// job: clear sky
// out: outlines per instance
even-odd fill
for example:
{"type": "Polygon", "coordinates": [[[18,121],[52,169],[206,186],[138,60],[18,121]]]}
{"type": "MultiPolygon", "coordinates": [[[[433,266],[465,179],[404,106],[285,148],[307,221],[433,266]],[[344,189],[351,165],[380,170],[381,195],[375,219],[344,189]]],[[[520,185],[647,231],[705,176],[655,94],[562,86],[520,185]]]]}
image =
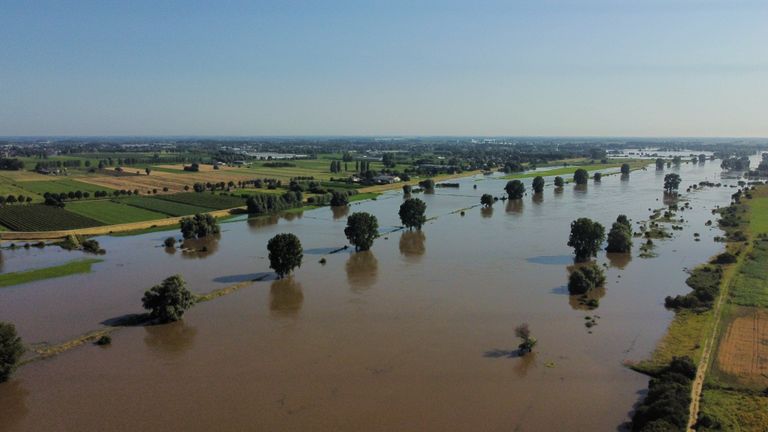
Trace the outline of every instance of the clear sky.
{"type": "Polygon", "coordinates": [[[174,1],[168,0],[0,1],[0,135],[478,135],[639,136],[768,136],[768,1],[635,0],[631,1],[415,1],[174,1]]]}

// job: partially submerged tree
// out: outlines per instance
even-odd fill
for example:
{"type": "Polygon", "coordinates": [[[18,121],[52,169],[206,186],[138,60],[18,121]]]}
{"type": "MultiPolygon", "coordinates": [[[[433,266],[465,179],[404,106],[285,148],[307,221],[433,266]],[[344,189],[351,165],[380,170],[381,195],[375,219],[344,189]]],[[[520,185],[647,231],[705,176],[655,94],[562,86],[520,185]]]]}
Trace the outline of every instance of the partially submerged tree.
{"type": "Polygon", "coordinates": [[[481,197],[481,204],[485,207],[490,207],[494,204],[494,199],[492,195],[488,194],[483,194],[481,197]]]}
{"type": "Polygon", "coordinates": [[[209,214],[202,214],[198,213],[191,217],[185,217],[180,220],[181,231],[184,239],[189,239],[202,238],[213,234],[217,234],[221,231],[217,219],[209,214]]]}
{"type": "Polygon", "coordinates": [[[0,383],[7,381],[16,369],[25,350],[21,338],[18,336],[14,325],[10,323],[0,321],[0,383]]]}
{"type": "Polygon", "coordinates": [[[267,247],[269,253],[270,267],[277,272],[279,279],[290,273],[296,268],[301,266],[303,255],[303,249],[300,241],[293,233],[282,233],[275,236],[269,240],[267,247]]]}
{"type": "Polygon", "coordinates": [[[556,176],[554,180],[554,185],[559,188],[560,188],[564,186],[564,180],[562,177],[558,176],[556,176]]]}
{"type": "Polygon", "coordinates": [[[532,183],[532,187],[534,191],[534,193],[538,194],[542,194],[545,184],[544,178],[541,176],[537,176],[533,179],[532,183]]]}
{"type": "Polygon", "coordinates": [[[612,227],[607,236],[608,243],[606,249],[607,252],[616,253],[625,253],[631,251],[632,243],[632,232],[627,226],[617,221],[613,223],[612,227]]]}
{"type": "Polygon", "coordinates": [[[600,172],[596,172],[595,174],[594,172],[593,178],[594,182],[598,183],[601,182],[602,175],[600,172]]]}
{"type": "Polygon", "coordinates": [[[670,193],[675,193],[678,189],[681,182],[681,179],[679,175],[675,173],[665,174],[664,181],[664,188],[665,192],[670,193]]]}
{"type": "Polygon", "coordinates": [[[574,248],[577,261],[584,261],[595,256],[605,238],[605,231],[603,225],[588,218],[579,218],[571,223],[571,230],[568,245],[574,248]]]}
{"type": "Polygon", "coordinates": [[[404,195],[410,195],[412,192],[412,186],[408,184],[406,184],[402,187],[404,195]]]}
{"type": "Polygon", "coordinates": [[[186,310],[190,308],[194,303],[194,296],[186,287],[186,283],[180,275],[175,275],[165,279],[162,283],[153,287],[145,293],[142,299],[143,307],[151,312],[149,317],[162,323],[172,322],[181,319],[186,310]]]}
{"type": "Polygon", "coordinates": [[[630,170],[630,165],[627,163],[623,163],[621,166],[620,170],[622,175],[629,175],[631,168],[630,170]]]}
{"type": "Polygon", "coordinates": [[[596,263],[593,262],[579,266],[571,272],[569,277],[568,288],[570,294],[574,295],[585,294],[592,290],[601,286],[605,283],[605,275],[602,269],[596,263]]]}
{"type": "Polygon", "coordinates": [[[505,189],[508,195],[510,200],[514,200],[522,198],[525,192],[525,187],[523,183],[519,180],[511,180],[506,184],[505,189]]]}
{"type": "Polygon", "coordinates": [[[399,211],[400,218],[403,225],[410,229],[417,228],[415,229],[420,230],[422,226],[426,221],[425,210],[426,212],[426,204],[421,200],[417,198],[409,198],[401,204],[399,211]]]}
{"type": "Polygon", "coordinates": [[[353,246],[355,246],[356,251],[362,251],[369,250],[378,234],[378,222],[376,217],[366,212],[357,212],[348,217],[347,222],[347,226],[344,231],[345,235],[353,246]]]}
{"type": "Polygon", "coordinates": [[[588,172],[584,169],[579,168],[581,169],[577,169],[574,173],[574,178],[573,176],[574,182],[578,185],[583,185],[587,184],[588,178],[588,172]]]}
{"type": "Polygon", "coordinates": [[[661,158],[657,158],[655,161],[655,165],[657,170],[663,170],[665,165],[665,163],[663,159],[661,158]]]}
{"type": "Polygon", "coordinates": [[[520,356],[531,352],[533,348],[537,343],[537,339],[531,335],[529,327],[527,323],[524,323],[519,326],[515,328],[515,333],[517,337],[521,339],[521,343],[518,346],[520,356]]]}

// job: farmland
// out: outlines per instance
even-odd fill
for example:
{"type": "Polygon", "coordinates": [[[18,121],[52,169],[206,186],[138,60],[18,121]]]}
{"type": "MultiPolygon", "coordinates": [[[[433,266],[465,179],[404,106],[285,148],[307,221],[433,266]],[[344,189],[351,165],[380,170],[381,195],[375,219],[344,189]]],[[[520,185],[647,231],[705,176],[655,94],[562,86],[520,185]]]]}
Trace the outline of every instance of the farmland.
{"type": "Polygon", "coordinates": [[[204,207],[196,206],[155,198],[133,196],[131,197],[123,198],[115,201],[131,206],[156,212],[165,214],[171,216],[183,216],[198,213],[203,213],[211,210],[204,207]]]}
{"type": "Polygon", "coordinates": [[[67,210],[109,225],[160,219],[167,217],[166,214],[156,212],[118,202],[107,200],[94,200],[90,201],[85,201],[69,203],[66,207],[67,210]]]}
{"type": "Polygon", "coordinates": [[[25,205],[7,206],[0,208],[0,223],[12,230],[19,231],[50,231],[93,227],[103,225],[101,222],[85,216],[71,212],[61,208],[39,204],[33,204],[31,205],[25,205]]]}
{"type": "Polygon", "coordinates": [[[213,193],[200,193],[191,192],[168,195],[160,195],[156,197],[159,199],[184,204],[211,209],[220,210],[238,207],[245,205],[245,200],[239,197],[235,197],[227,195],[221,195],[213,193]]]}
{"type": "Polygon", "coordinates": [[[20,182],[20,186],[29,191],[42,195],[46,192],[57,193],[64,193],[78,191],[94,193],[94,192],[103,190],[110,191],[112,190],[110,188],[102,187],[68,178],[63,178],[55,180],[31,181],[26,181],[20,182]]]}

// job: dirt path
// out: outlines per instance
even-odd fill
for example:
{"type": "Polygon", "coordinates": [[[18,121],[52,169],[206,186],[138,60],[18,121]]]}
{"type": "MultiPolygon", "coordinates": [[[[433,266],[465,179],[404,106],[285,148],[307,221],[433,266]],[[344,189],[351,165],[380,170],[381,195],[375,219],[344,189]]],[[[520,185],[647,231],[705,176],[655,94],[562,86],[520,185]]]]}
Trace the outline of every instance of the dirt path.
{"type": "Polygon", "coordinates": [[[737,262],[725,270],[723,277],[720,293],[714,306],[713,311],[715,317],[710,334],[704,343],[701,358],[697,367],[697,372],[694,381],[692,382],[691,397],[691,403],[689,409],[688,431],[695,431],[694,427],[697,421],[700,408],[700,399],[707,370],[709,366],[713,351],[720,332],[720,324],[722,316],[722,308],[723,304],[727,298],[732,279],[751,249],[751,244],[741,253],[737,262]]]}

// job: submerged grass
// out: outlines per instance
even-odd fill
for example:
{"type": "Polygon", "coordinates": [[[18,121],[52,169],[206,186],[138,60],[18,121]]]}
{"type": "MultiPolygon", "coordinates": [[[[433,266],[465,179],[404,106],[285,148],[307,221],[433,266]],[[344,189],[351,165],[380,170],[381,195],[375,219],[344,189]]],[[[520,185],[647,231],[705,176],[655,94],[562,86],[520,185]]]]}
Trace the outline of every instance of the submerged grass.
{"type": "Polygon", "coordinates": [[[67,263],[62,265],[26,271],[9,273],[0,275],[0,287],[7,287],[31,282],[39,280],[61,277],[81,273],[89,273],[93,264],[103,261],[99,259],[84,259],[67,263]]]}

